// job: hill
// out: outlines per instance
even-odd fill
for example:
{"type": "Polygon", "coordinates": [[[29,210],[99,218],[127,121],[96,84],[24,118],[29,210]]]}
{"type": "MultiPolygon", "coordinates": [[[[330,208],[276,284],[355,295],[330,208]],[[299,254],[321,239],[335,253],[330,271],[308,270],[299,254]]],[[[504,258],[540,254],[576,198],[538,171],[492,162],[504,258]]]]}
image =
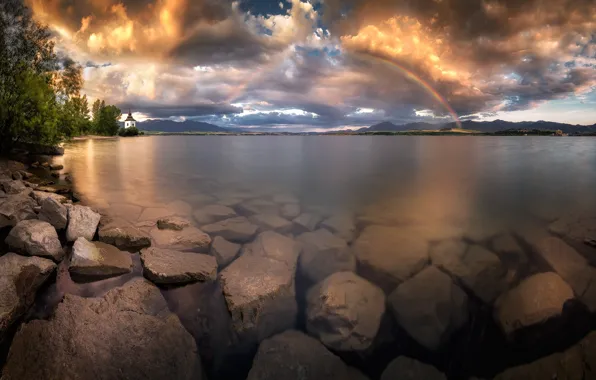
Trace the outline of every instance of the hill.
{"type": "Polygon", "coordinates": [[[137,127],[139,130],[151,132],[168,132],[172,133],[191,132],[222,132],[233,133],[242,132],[242,130],[233,128],[225,128],[207,123],[195,121],[189,121],[177,122],[170,120],[148,120],[146,121],[137,123],[137,127]]]}

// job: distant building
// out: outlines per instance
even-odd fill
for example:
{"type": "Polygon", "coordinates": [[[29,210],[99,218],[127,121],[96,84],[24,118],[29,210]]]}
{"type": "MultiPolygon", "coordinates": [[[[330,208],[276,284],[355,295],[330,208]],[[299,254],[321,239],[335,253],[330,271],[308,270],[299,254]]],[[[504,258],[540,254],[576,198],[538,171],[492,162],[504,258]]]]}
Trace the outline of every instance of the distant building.
{"type": "Polygon", "coordinates": [[[136,121],[133,117],[131,112],[129,111],[128,117],[125,119],[125,123],[124,127],[127,128],[132,127],[136,127],[136,121]]]}

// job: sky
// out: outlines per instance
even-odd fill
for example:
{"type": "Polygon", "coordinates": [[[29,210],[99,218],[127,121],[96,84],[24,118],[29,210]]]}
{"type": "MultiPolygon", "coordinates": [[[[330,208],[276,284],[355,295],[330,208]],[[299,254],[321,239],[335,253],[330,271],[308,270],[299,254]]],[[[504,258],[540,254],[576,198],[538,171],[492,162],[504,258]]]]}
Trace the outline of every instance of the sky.
{"type": "Polygon", "coordinates": [[[84,93],[93,100],[101,98],[127,112],[130,108],[137,120],[155,119],[196,120],[227,127],[255,128],[260,130],[293,131],[357,128],[388,120],[398,125],[413,122],[445,123],[460,120],[552,121],[589,125],[596,124],[596,0],[291,0],[277,1],[255,0],[25,0],[38,20],[50,26],[58,52],[77,60],[84,68],[84,93]]]}

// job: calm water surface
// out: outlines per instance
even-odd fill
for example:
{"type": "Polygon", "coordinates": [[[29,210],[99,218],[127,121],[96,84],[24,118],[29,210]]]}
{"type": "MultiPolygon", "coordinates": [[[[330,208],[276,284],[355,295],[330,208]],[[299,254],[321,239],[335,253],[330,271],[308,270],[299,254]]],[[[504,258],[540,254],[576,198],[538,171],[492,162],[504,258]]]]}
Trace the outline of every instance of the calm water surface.
{"type": "MultiPolygon", "coordinates": [[[[75,190],[81,199],[109,214],[119,215],[138,223],[142,211],[152,207],[169,208],[186,215],[205,205],[221,203],[234,206],[251,198],[269,200],[276,195],[293,195],[299,199],[301,210],[327,217],[338,214],[351,216],[356,224],[356,235],[369,224],[381,224],[424,233],[430,241],[456,236],[489,237],[502,232],[515,234],[518,238],[529,228],[546,230],[549,223],[563,215],[596,214],[596,138],[504,137],[440,137],[258,136],[160,136],[74,142],[67,146],[65,156],[59,159],[73,178],[75,190]]],[[[566,342],[526,346],[506,341],[493,323],[490,310],[479,306],[467,326],[442,352],[430,353],[404,338],[380,353],[344,358],[375,379],[395,353],[406,353],[433,363],[452,378],[471,375],[493,375],[509,366],[530,361],[565,347],[566,342]]],[[[226,316],[225,306],[215,285],[196,284],[182,288],[163,290],[168,302],[197,340],[212,367],[224,367],[216,377],[225,378],[225,359],[221,353],[231,340],[224,322],[214,315],[226,316]]],[[[248,355],[246,367],[237,364],[243,374],[251,364],[248,355]]],[[[524,277],[528,274],[513,270],[512,276],[524,277]]],[[[136,275],[140,274],[140,264],[136,258],[136,275]]],[[[572,334],[562,330],[559,336],[572,334]]]]}

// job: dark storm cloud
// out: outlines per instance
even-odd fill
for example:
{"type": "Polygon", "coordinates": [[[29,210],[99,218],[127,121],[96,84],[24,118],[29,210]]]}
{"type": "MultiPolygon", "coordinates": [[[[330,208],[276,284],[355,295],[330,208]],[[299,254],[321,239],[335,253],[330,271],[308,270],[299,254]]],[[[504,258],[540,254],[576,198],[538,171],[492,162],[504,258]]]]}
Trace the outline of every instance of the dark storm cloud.
{"type": "Polygon", "coordinates": [[[231,115],[242,112],[241,108],[223,104],[190,104],[186,105],[182,104],[170,105],[166,105],[158,103],[142,102],[135,102],[133,103],[126,103],[118,104],[118,107],[124,112],[128,112],[129,109],[142,113],[149,118],[164,119],[173,116],[187,117],[188,118],[210,115],[222,116],[220,115],[231,115]]]}

